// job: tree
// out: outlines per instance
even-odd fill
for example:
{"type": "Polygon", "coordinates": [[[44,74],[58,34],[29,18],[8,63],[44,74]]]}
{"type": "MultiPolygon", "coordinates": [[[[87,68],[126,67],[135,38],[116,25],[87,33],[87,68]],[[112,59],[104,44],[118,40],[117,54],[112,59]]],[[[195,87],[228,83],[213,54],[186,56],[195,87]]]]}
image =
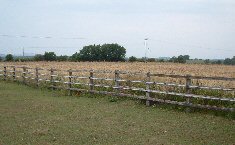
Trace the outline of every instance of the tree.
{"type": "Polygon", "coordinates": [[[186,60],[189,60],[190,58],[190,56],[189,55],[185,55],[182,57],[186,60]]]}
{"type": "Polygon", "coordinates": [[[224,60],[224,64],[227,65],[235,65],[235,56],[232,57],[234,58],[229,59],[231,58],[227,58],[224,60]]]}
{"type": "Polygon", "coordinates": [[[156,61],[160,62],[165,62],[165,60],[163,59],[160,59],[156,61]]]}
{"type": "Polygon", "coordinates": [[[66,55],[62,55],[57,57],[57,61],[67,61],[68,60],[68,56],[66,55]]]}
{"type": "Polygon", "coordinates": [[[44,59],[44,55],[38,54],[37,53],[34,57],[34,60],[37,61],[43,61],[44,59]]]}
{"type": "Polygon", "coordinates": [[[12,54],[7,54],[5,58],[6,61],[13,61],[14,59],[12,54]]]}
{"type": "Polygon", "coordinates": [[[170,58],[169,62],[174,62],[174,63],[178,61],[177,58],[178,57],[172,56],[174,57],[170,58]]]}
{"type": "Polygon", "coordinates": [[[148,58],[147,61],[150,62],[156,62],[156,59],[154,58],[148,58]]]}
{"type": "Polygon", "coordinates": [[[186,63],[187,59],[188,61],[190,57],[189,55],[180,55],[177,57],[173,56],[169,61],[171,62],[178,63],[186,63]]]}
{"type": "Polygon", "coordinates": [[[1,56],[0,57],[0,62],[3,60],[1,56]]]}
{"type": "Polygon", "coordinates": [[[53,52],[45,52],[44,57],[45,60],[48,61],[55,61],[56,59],[56,54],[53,52]]]}
{"type": "Polygon", "coordinates": [[[124,61],[125,59],[126,49],[123,47],[117,44],[103,44],[102,46],[100,45],[94,45],[84,46],[82,50],[80,50],[80,60],[85,61],[124,61]]]}
{"type": "Polygon", "coordinates": [[[135,56],[131,56],[131,58],[130,56],[128,60],[129,62],[133,62],[137,61],[137,58],[135,56]]]}
{"type": "Polygon", "coordinates": [[[80,50],[80,59],[83,61],[100,61],[101,59],[101,54],[102,56],[101,50],[101,46],[99,45],[90,45],[88,46],[84,46],[82,50],[80,50]]]}
{"type": "Polygon", "coordinates": [[[233,58],[231,60],[231,64],[234,65],[235,65],[235,56],[233,56],[233,58]]]}
{"type": "Polygon", "coordinates": [[[181,56],[178,56],[177,61],[179,63],[186,63],[186,59],[183,55],[179,55],[181,56]]]}
{"type": "Polygon", "coordinates": [[[103,44],[101,47],[101,60],[106,61],[112,61],[116,62],[117,61],[123,61],[125,60],[126,50],[125,48],[117,44],[103,44]]]}
{"type": "Polygon", "coordinates": [[[220,60],[218,60],[214,63],[218,64],[222,64],[222,61],[220,60]]]}
{"type": "Polygon", "coordinates": [[[77,53],[75,53],[70,57],[69,58],[70,61],[76,61],[74,62],[80,61],[80,54],[76,52],[77,53]]]}
{"type": "Polygon", "coordinates": [[[211,60],[208,59],[204,60],[204,62],[205,64],[209,64],[211,62],[209,61],[211,60]]]}

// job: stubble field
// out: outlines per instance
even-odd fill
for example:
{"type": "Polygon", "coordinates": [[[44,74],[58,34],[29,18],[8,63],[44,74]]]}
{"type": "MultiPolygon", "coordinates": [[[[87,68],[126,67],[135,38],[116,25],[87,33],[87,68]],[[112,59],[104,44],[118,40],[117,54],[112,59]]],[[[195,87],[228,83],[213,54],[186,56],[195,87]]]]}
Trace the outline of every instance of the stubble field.
{"type": "MultiPolygon", "coordinates": [[[[188,64],[166,63],[162,63],[150,62],[146,63],[142,62],[136,62],[132,63],[124,62],[2,62],[0,64],[3,68],[4,65],[9,66],[26,66],[32,68],[39,67],[45,69],[49,69],[51,68],[61,70],[63,71],[58,72],[63,75],[67,75],[69,73],[65,72],[70,69],[77,70],[105,70],[114,71],[116,70],[132,72],[138,72],[142,73],[142,76],[138,75],[131,76],[127,76],[121,75],[125,79],[127,78],[135,80],[143,80],[145,77],[147,72],[156,73],[169,74],[186,75],[188,74],[194,76],[203,76],[220,77],[224,77],[235,78],[235,66],[217,65],[193,64],[188,64]]],[[[205,80],[193,80],[193,85],[210,86],[214,87],[235,88],[235,83],[231,81],[221,81],[211,80],[213,81],[205,80]]],[[[184,84],[185,79],[163,78],[154,77],[150,79],[154,80],[153,81],[173,83],[184,84]]],[[[112,75],[104,77],[114,77],[112,75]]],[[[49,73],[47,70],[43,73],[49,73]]],[[[79,75],[84,75],[83,73],[79,75]]],[[[84,74],[87,75],[89,74],[84,74]]]]}
{"type": "Polygon", "coordinates": [[[193,75],[207,76],[228,77],[235,77],[235,67],[233,66],[219,65],[215,65],[193,64],[188,64],[166,63],[162,63],[150,62],[146,63],[142,62],[129,63],[125,62],[2,62],[1,65],[3,65],[27,66],[33,68],[38,67],[45,68],[50,69],[48,68],[53,68],[61,70],[78,69],[84,69],[91,70],[89,69],[100,70],[113,70],[111,71],[118,70],[134,72],[142,72],[146,73],[149,72],[154,73],[175,74],[179,74],[184,75],[188,74],[193,75]]]}

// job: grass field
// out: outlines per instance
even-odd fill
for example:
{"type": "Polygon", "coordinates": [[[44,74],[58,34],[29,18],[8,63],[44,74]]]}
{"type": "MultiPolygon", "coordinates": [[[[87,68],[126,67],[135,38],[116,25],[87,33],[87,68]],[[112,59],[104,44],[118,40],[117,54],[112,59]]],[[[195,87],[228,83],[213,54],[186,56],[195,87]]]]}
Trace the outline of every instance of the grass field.
{"type": "Polygon", "coordinates": [[[162,109],[154,107],[146,107],[137,101],[122,99],[113,102],[111,97],[93,96],[84,95],[78,96],[65,96],[59,92],[51,92],[47,90],[42,90],[12,83],[0,82],[0,144],[235,144],[235,121],[202,113],[186,113],[172,110],[162,109]]]}

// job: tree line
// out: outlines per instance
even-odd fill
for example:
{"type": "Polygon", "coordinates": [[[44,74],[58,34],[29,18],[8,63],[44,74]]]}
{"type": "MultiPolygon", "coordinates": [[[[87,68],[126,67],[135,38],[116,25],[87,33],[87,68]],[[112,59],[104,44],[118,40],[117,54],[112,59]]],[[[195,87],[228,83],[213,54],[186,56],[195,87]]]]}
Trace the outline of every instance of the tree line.
{"type": "Polygon", "coordinates": [[[235,65],[235,56],[232,57],[234,58],[227,58],[223,60],[223,59],[218,60],[208,59],[200,59],[194,58],[196,59],[190,59],[190,56],[188,55],[180,55],[178,56],[174,56],[168,59],[164,59],[148,58],[138,58],[134,56],[129,57],[127,61],[132,62],[163,62],[180,63],[189,63],[196,64],[194,63],[207,64],[218,64],[231,65],[235,65]]]}
{"type": "Polygon", "coordinates": [[[15,57],[11,54],[7,54],[4,58],[0,57],[0,61],[22,61],[20,62],[29,61],[72,61],[76,62],[81,61],[102,61],[115,62],[119,61],[138,62],[163,62],[182,63],[196,63],[198,62],[204,64],[220,64],[231,65],[235,65],[235,56],[232,57],[234,58],[227,58],[223,60],[216,60],[204,59],[206,60],[198,59],[190,59],[190,55],[184,55],[174,56],[168,59],[145,58],[138,58],[134,56],[128,57],[130,58],[125,58],[126,54],[126,50],[124,47],[117,44],[104,44],[102,45],[92,45],[84,46],[79,52],[75,52],[72,56],[62,55],[58,56],[53,52],[46,52],[43,54],[37,54],[33,57],[15,57]]]}
{"type": "MultiPolygon", "coordinates": [[[[125,61],[126,51],[126,50],[124,47],[117,44],[104,44],[102,45],[92,45],[84,46],[80,51],[75,53],[71,56],[63,55],[58,56],[54,53],[56,52],[46,52],[43,54],[37,54],[33,57],[15,57],[11,54],[7,54],[4,60],[5,61],[22,61],[20,62],[29,61],[76,61],[74,62],[81,61],[107,61],[114,62],[121,61],[125,61]]],[[[4,59],[0,57],[0,61],[2,61],[4,59]]]]}

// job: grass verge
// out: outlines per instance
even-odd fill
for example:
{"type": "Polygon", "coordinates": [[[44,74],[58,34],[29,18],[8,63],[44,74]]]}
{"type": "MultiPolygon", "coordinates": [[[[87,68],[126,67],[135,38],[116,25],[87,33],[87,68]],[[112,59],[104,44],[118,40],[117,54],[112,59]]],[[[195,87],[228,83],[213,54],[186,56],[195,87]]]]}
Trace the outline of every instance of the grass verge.
{"type": "Polygon", "coordinates": [[[171,110],[152,107],[148,107],[138,104],[141,102],[125,99],[119,99],[115,100],[111,97],[81,95],[78,97],[65,96],[56,91],[52,91],[36,89],[26,86],[12,83],[0,82],[0,144],[231,144],[235,143],[235,121],[211,115],[199,113],[187,113],[171,110]]]}

